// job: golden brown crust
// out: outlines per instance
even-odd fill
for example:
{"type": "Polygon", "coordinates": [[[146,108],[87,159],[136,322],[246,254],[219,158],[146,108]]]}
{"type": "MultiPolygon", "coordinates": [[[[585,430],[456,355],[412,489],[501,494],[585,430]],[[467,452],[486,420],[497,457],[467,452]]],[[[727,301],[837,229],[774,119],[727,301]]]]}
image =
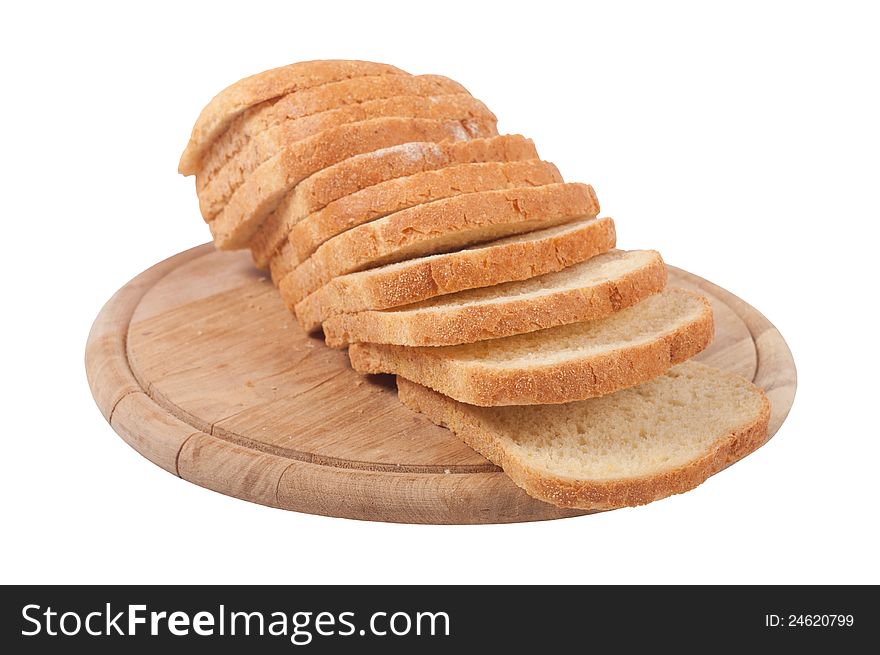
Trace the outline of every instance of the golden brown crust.
{"type": "Polygon", "coordinates": [[[602,510],[641,505],[695,488],[711,476],[753,452],[766,442],[771,405],[763,392],[752,385],[755,393],[761,394],[762,400],[759,412],[748,421],[716,439],[711,448],[701,456],[685,464],[657,474],[614,480],[578,480],[550,475],[534,468],[516,456],[480,417],[480,409],[453,400],[399,376],[397,380],[399,399],[413,410],[423,413],[436,424],[447,427],[466,443],[501,468],[519,486],[532,496],[560,507],[602,510]]]}
{"type": "Polygon", "coordinates": [[[351,344],[349,355],[353,369],[363,373],[394,373],[428,387],[461,402],[481,406],[559,404],[601,396],[647,381],[667,371],[670,367],[693,357],[709,345],[714,335],[713,315],[708,300],[701,297],[704,309],[697,317],[649,341],[558,363],[516,368],[487,367],[447,358],[443,349],[362,343],[351,344]]]}
{"type": "Polygon", "coordinates": [[[293,225],[288,237],[296,254],[297,264],[305,260],[323,243],[347,230],[396,212],[418,205],[457,195],[508,188],[543,185],[562,182],[562,176],[553,164],[536,159],[524,161],[467,163],[425,171],[372,186],[338,200],[293,225]]]}
{"type": "Polygon", "coordinates": [[[224,132],[210,144],[202,157],[197,175],[199,179],[209,179],[253,138],[262,132],[286,121],[293,121],[347,105],[357,104],[383,98],[406,95],[429,96],[462,93],[466,94],[467,90],[460,84],[446,77],[434,75],[411,76],[396,74],[385,74],[346,79],[291,93],[251,107],[232,120],[224,132]]]}
{"type": "Polygon", "coordinates": [[[497,120],[484,104],[467,93],[431,97],[413,96],[398,96],[345,106],[298,119],[285,121],[256,135],[231,159],[209,178],[200,173],[197,177],[197,192],[203,217],[210,221],[220,211],[233,193],[258,166],[286,147],[345,124],[358,123],[382,117],[412,118],[462,121],[468,134],[472,132],[482,136],[497,134],[495,127],[497,120]]]}
{"type": "Polygon", "coordinates": [[[406,209],[347,231],[326,242],[309,258],[297,267],[283,280],[286,295],[296,303],[335,277],[367,268],[464,245],[529,231],[562,223],[581,217],[593,217],[599,212],[599,203],[591,186],[578,183],[559,183],[540,186],[481,192],[448,198],[406,209]],[[487,238],[483,234],[492,229],[493,235],[487,238]]]}
{"type": "MultiPolygon", "coordinates": [[[[580,227],[534,240],[483,246],[442,255],[411,260],[404,267],[380,268],[336,278],[294,305],[297,319],[306,331],[316,330],[328,317],[338,314],[392,308],[459,291],[526,279],[543,274],[558,271],[607,251],[616,245],[615,225],[611,217],[583,222],[580,227]]],[[[276,283],[286,304],[293,310],[292,298],[286,292],[283,276],[276,283]]],[[[274,274],[284,275],[283,254],[272,260],[274,274]]]]}
{"type": "Polygon", "coordinates": [[[202,156],[211,143],[224,131],[235,117],[253,105],[300,90],[312,88],[324,84],[356,77],[387,74],[410,75],[396,67],[381,63],[347,60],[317,60],[297,63],[262,72],[242,79],[218,93],[201,112],[194,125],[190,139],[180,161],[179,172],[185,175],[192,175],[199,169],[202,156]]]}
{"type": "Polygon", "coordinates": [[[414,311],[370,311],[353,314],[339,314],[322,324],[327,345],[340,348],[356,342],[410,346],[440,346],[461,344],[525,333],[561,325],[598,319],[631,306],[650,295],[660,292],[666,285],[667,275],[665,265],[659,253],[653,252],[654,257],[639,268],[599,283],[579,288],[571,288],[538,297],[513,298],[489,304],[463,305],[414,311]]]}
{"type": "MultiPolygon", "coordinates": [[[[292,227],[300,220],[323,209],[331,203],[376,185],[421,172],[469,162],[513,161],[537,159],[537,152],[532,141],[519,135],[504,135],[461,141],[406,143],[351,157],[319,171],[301,182],[279,204],[267,218],[251,239],[251,253],[257,265],[263,268],[285,242],[292,227]]],[[[291,248],[285,248],[285,261],[275,265],[290,270],[301,261],[291,248]]]]}
{"type": "Polygon", "coordinates": [[[222,250],[246,247],[250,238],[265,218],[291,188],[313,173],[354,155],[412,141],[441,141],[449,139],[463,140],[494,134],[494,125],[477,125],[472,121],[396,118],[390,117],[342,125],[292,144],[259,166],[234,193],[224,208],[210,224],[216,247],[222,250]]]}

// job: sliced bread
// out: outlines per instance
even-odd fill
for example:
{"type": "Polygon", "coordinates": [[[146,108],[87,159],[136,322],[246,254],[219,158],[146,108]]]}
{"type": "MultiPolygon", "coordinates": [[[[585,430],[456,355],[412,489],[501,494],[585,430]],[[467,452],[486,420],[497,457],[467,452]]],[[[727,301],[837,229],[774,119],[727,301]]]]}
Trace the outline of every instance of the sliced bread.
{"type": "Polygon", "coordinates": [[[520,281],[455,293],[401,308],[336,315],[322,324],[327,344],[334,347],[346,347],[349,343],[364,342],[410,346],[441,346],[461,344],[525,333],[557,326],[599,319],[626,308],[663,289],[666,283],[666,269],[660,254],[655,251],[613,251],[559,271],[520,281]]]}
{"type": "Polygon", "coordinates": [[[202,157],[200,167],[196,175],[197,189],[202,188],[225,163],[231,159],[254,137],[264,131],[286,121],[299,119],[349,105],[398,96],[433,96],[468,92],[462,85],[446,77],[434,75],[409,76],[396,74],[386,74],[347,79],[292,93],[252,107],[240,114],[217,139],[212,142],[202,157]]]}
{"type": "Polygon", "coordinates": [[[430,97],[416,96],[398,96],[349,105],[304,117],[283,122],[256,135],[231,159],[208,179],[200,176],[197,181],[197,190],[203,217],[209,221],[218,213],[231,195],[258,166],[284,148],[315,135],[339,126],[384,117],[414,118],[471,121],[477,126],[484,125],[493,126],[490,134],[497,133],[494,129],[496,118],[482,102],[465,93],[430,97]]]}
{"type": "Polygon", "coordinates": [[[295,303],[339,275],[429,254],[453,250],[468,245],[564,223],[583,217],[595,217],[600,208],[592,186],[575,183],[558,183],[540,186],[497,190],[466,194],[443,199],[406,209],[344,232],[321,245],[312,256],[295,268],[284,280],[290,280],[287,292],[295,303]]]}
{"type": "Polygon", "coordinates": [[[271,261],[273,277],[277,274],[282,298],[306,331],[316,330],[327,319],[337,314],[386,309],[401,306],[460,291],[525,279],[562,269],[609,250],[616,245],[615,227],[612,218],[587,219],[490,242],[458,251],[413,259],[335,278],[294,305],[281,276],[284,270],[275,264],[283,260],[278,256],[271,261]]]}
{"type": "Polygon", "coordinates": [[[711,307],[705,298],[682,289],[670,289],[646,299],[631,307],[601,319],[566,325],[519,335],[455,346],[417,347],[364,343],[352,344],[348,351],[353,368],[361,373],[395,373],[465,403],[483,406],[546,404],[564,403],[603,395],[647,381],[705,349],[713,339],[713,321],[711,307]]]}
{"type": "Polygon", "coordinates": [[[318,60],[297,63],[262,72],[242,79],[219,92],[201,112],[193,128],[191,136],[179,164],[179,172],[184,175],[193,175],[199,170],[202,156],[212,142],[224,132],[235,118],[252,106],[301,90],[313,88],[325,84],[358,77],[393,74],[410,76],[405,71],[390,65],[372,62],[349,60],[318,60]]]}
{"type": "MultiPolygon", "coordinates": [[[[284,281],[298,264],[298,258],[291,243],[285,237],[280,248],[269,258],[269,267],[271,279],[274,285],[280,290],[284,281]]],[[[256,252],[252,246],[252,257],[259,268],[263,252],[256,252]]]]}
{"type": "Polygon", "coordinates": [[[771,404],[761,390],[742,378],[692,361],[676,366],[652,381],[602,397],[563,405],[487,408],[463,404],[398,376],[399,400],[437,424],[447,427],[472,448],[503,469],[511,479],[533,497],[561,507],[602,510],[641,505],[695,488],[712,475],[753,452],[766,441],[771,404]]]}
{"type": "Polygon", "coordinates": [[[249,240],[268,214],[273,211],[285,194],[309,175],[354,155],[408,142],[461,140],[495,135],[495,124],[481,124],[471,121],[387,117],[347,124],[328,130],[292,144],[259,166],[233,194],[222,210],[209,224],[217,247],[221,249],[233,249],[246,247],[249,240]]]}
{"type": "Polygon", "coordinates": [[[534,159],[525,161],[472,163],[431,170],[377,184],[335,201],[323,209],[310,215],[292,227],[288,237],[296,256],[296,264],[303,262],[323,243],[347,230],[407,208],[456,195],[508,188],[544,185],[563,181],[556,167],[550,163],[534,159]]]}
{"type": "MultiPolygon", "coordinates": [[[[359,191],[392,179],[463,163],[517,161],[535,159],[539,157],[532,141],[520,135],[502,135],[465,141],[427,142],[409,142],[354,156],[319,171],[302,181],[286,196],[266,219],[251,239],[251,251],[256,264],[263,269],[283,245],[293,225],[311,214],[319,211],[332,202],[359,191]]],[[[275,266],[288,268],[278,279],[300,262],[289,248],[288,255],[275,266]]]]}

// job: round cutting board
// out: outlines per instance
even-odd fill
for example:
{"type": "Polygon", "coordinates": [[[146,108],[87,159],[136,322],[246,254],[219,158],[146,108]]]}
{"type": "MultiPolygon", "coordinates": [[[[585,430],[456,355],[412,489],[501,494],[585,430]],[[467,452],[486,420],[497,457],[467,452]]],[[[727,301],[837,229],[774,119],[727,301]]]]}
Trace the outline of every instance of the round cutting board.
{"type": "MultiPolygon", "coordinates": [[[[115,431],[145,458],[186,480],[228,495],[275,507],[316,514],[368,520],[419,523],[497,523],[551,519],[580,515],[586,512],[558,508],[527,496],[497,468],[450,433],[398,403],[393,376],[362,377],[349,367],[346,352],[327,348],[320,338],[304,334],[265,275],[253,268],[247,252],[218,252],[208,243],[177,255],[145,271],[119,290],[99,313],[89,337],[85,360],[89,381],[98,406],[115,431]]],[[[717,338],[698,359],[749,378],[766,391],[772,403],[770,433],[775,434],[791,407],[796,385],[794,362],[781,334],[757,311],[725,290],[682,270],[670,268],[670,284],[695,289],[710,297],[715,313],[717,338]]]]}

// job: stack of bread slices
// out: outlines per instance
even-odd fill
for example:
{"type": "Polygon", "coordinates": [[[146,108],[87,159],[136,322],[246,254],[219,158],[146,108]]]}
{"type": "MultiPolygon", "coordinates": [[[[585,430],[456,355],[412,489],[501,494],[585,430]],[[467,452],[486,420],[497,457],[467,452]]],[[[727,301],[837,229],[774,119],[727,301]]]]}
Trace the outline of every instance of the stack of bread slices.
{"type": "Polygon", "coordinates": [[[591,186],[564,181],[554,164],[541,160],[531,140],[517,135],[498,135],[495,115],[456,81],[436,75],[411,75],[390,65],[342,60],[298,63],[246,78],[219,93],[200,114],[180,164],[180,173],[195,176],[200,208],[219,249],[249,248],[257,266],[270,269],[272,279],[305,331],[323,330],[328,346],[348,349],[352,366],[362,373],[396,373],[401,402],[447,428],[504,470],[526,493],[559,506],[598,510],[641,504],[690,489],[766,441],[770,405],[762,392],[746,380],[688,360],[706,348],[714,334],[709,301],[689,291],[667,287],[666,266],[657,251],[617,251],[614,221],[599,217],[599,204],[591,186]]]}

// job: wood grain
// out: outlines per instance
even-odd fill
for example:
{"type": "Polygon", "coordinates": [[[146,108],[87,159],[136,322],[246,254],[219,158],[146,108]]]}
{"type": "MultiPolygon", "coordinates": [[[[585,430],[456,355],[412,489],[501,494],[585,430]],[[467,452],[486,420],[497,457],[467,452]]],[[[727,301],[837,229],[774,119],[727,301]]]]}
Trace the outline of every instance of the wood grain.
{"type": "MultiPolygon", "coordinates": [[[[494,466],[443,429],[399,404],[391,375],[365,379],[350,369],[345,355],[302,333],[266,276],[252,267],[246,252],[216,252],[208,243],[176,256],[142,273],[113,296],[96,319],[87,345],[86,366],[95,401],[114,429],[146,458],[187,480],[225,494],[278,508],[355,519],[419,523],[495,523],[552,519],[578,515],[584,512],[563,510],[529,497],[494,466]]],[[[716,319],[716,340],[698,359],[752,379],[766,390],[773,404],[771,434],[779,428],[793,401],[797,378],[791,354],[780,334],[761,314],[727,291],[679,269],[670,268],[670,284],[699,290],[711,299],[716,319]]]]}

